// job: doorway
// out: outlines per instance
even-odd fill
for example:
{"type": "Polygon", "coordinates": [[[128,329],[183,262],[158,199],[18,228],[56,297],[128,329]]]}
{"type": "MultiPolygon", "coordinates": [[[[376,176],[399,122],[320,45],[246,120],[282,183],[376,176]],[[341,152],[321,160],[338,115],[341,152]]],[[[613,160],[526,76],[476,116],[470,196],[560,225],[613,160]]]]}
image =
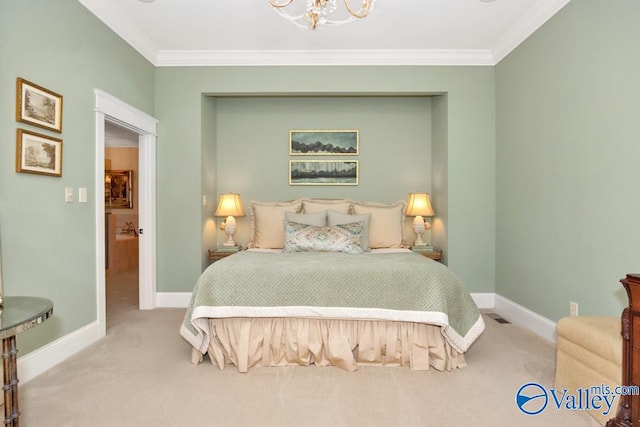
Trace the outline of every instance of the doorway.
{"type": "Polygon", "coordinates": [[[155,247],[156,237],[155,215],[156,211],[155,186],[155,172],[156,130],[157,120],[143,112],[100,90],[94,90],[96,105],[95,122],[96,160],[95,164],[96,246],[96,266],[97,312],[100,338],[106,335],[106,263],[105,180],[105,141],[106,129],[114,126],[128,131],[137,137],[138,149],[138,222],[136,226],[138,234],[138,305],[140,310],[153,309],[156,305],[156,251],[155,247]]]}
{"type": "Polygon", "coordinates": [[[139,203],[138,199],[139,187],[139,134],[119,125],[105,120],[105,224],[106,328],[119,322],[123,315],[130,311],[139,309],[139,218],[138,213],[139,203]]]}

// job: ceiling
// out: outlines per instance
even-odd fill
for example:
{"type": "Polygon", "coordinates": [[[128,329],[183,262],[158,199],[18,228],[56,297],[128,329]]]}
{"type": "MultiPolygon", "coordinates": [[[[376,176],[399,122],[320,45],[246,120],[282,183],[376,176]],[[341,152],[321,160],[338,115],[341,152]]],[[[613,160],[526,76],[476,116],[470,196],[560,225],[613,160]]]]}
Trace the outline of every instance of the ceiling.
{"type": "MultiPolygon", "coordinates": [[[[156,66],[274,65],[495,65],[571,0],[378,0],[367,18],[338,27],[320,27],[315,30],[301,29],[275,13],[266,0],[77,0],[156,66]]],[[[293,0],[292,8],[306,0],[293,0]]],[[[354,7],[361,0],[350,0],[354,7]]],[[[345,6],[338,0],[338,10],[345,6]]]]}

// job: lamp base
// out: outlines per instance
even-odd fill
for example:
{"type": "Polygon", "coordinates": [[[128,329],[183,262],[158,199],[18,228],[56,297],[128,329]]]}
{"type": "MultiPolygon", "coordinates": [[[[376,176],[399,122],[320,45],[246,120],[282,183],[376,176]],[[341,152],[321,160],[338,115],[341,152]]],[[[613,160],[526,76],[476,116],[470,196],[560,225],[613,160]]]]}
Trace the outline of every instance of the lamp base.
{"type": "Polygon", "coordinates": [[[233,235],[235,234],[236,228],[236,221],[234,217],[232,216],[228,216],[225,221],[225,232],[228,236],[228,237],[227,241],[223,243],[223,246],[227,247],[231,246],[235,246],[235,241],[234,243],[233,235]]]}

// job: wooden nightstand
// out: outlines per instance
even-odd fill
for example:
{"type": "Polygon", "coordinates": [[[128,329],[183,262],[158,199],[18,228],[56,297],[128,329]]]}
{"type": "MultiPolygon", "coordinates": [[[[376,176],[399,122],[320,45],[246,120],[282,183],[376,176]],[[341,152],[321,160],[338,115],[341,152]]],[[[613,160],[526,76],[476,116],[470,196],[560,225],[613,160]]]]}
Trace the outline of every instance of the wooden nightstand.
{"type": "Polygon", "coordinates": [[[415,251],[413,252],[418,253],[433,260],[440,262],[442,262],[442,250],[435,250],[431,251],[415,251]]]}
{"type": "MultiPolygon", "coordinates": [[[[212,263],[226,257],[234,254],[238,252],[236,250],[235,252],[229,251],[225,251],[213,250],[215,251],[208,250],[208,258],[210,263],[212,263]]],[[[242,250],[242,248],[239,249],[242,250]]]]}

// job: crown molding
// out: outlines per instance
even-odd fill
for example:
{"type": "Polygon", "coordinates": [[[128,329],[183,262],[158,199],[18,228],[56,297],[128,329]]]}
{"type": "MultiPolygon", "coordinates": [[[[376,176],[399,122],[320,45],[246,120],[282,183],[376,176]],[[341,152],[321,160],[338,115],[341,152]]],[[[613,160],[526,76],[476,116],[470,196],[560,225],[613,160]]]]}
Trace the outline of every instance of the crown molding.
{"type": "Polygon", "coordinates": [[[160,51],[157,56],[156,67],[177,66],[284,66],[307,65],[460,65],[489,66],[495,64],[492,52],[488,50],[326,50],[322,51],[280,50],[259,51],[255,50],[231,50],[229,51],[160,51]]]}
{"type": "Polygon", "coordinates": [[[544,0],[539,2],[526,14],[524,18],[515,23],[511,28],[493,49],[493,53],[495,60],[493,65],[496,65],[530,36],[572,0],[544,0]]]}
{"type": "Polygon", "coordinates": [[[148,36],[137,27],[127,16],[122,14],[109,3],[103,0],[79,0],[77,1],[90,11],[95,16],[106,25],[117,35],[130,45],[152,64],[156,65],[158,51],[158,47],[150,40],[148,36]]]}
{"type": "Polygon", "coordinates": [[[214,51],[198,50],[187,51],[161,50],[126,16],[122,14],[108,2],[101,0],[77,0],[87,9],[156,67],[201,66],[269,66],[320,65],[387,65],[494,66],[503,59],[561,9],[572,0],[541,0],[519,21],[505,34],[492,49],[462,50],[337,50],[314,51],[294,50],[271,50],[267,51],[247,50],[214,51]]]}

